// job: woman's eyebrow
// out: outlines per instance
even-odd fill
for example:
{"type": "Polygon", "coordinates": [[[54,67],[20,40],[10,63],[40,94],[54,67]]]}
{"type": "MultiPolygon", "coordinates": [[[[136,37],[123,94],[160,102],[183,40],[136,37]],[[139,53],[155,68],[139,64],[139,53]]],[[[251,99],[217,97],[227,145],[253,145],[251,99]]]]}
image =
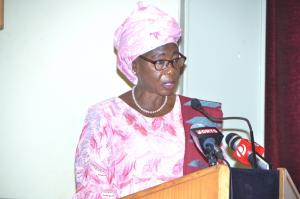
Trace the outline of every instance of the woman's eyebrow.
{"type": "MultiPolygon", "coordinates": [[[[152,55],[150,55],[151,58],[155,58],[163,56],[166,56],[168,54],[164,52],[160,52],[162,53],[155,53],[152,55]]],[[[180,54],[180,52],[178,51],[174,51],[172,54],[172,56],[175,56],[180,54]]]]}

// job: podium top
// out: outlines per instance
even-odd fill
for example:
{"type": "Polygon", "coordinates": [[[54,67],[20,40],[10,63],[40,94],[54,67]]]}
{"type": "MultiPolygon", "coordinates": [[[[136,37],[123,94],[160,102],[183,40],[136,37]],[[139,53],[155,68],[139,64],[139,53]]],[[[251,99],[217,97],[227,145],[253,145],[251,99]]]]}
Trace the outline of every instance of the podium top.
{"type": "MultiPolygon", "coordinates": [[[[232,193],[229,192],[235,188],[230,187],[230,169],[224,165],[219,165],[207,168],[176,179],[130,195],[123,197],[123,199],[178,199],[187,198],[191,199],[195,198],[200,199],[214,198],[219,199],[228,199],[231,194],[231,198],[237,197],[232,193]]],[[[249,196],[252,194],[256,199],[264,197],[267,191],[271,194],[277,192],[275,198],[284,199],[300,199],[300,195],[289,174],[286,169],[282,168],[278,169],[279,172],[272,170],[242,169],[242,173],[246,173],[246,177],[240,177],[239,182],[240,186],[234,187],[244,195],[248,193],[242,190],[241,186],[247,187],[249,188],[249,183],[247,182],[249,175],[262,180],[254,181],[254,186],[259,183],[263,184],[266,182],[259,182],[270,177],[273,179],[272,175],[277,172],[277,182],[273,181],[269,187],[264,187],[264,185],[260,188],[252,190],[249,196]],[[274,186],[276,190],[274,190],[274,186]]]]}
{"type": "Polygon", "coordinates": [[[135,198],[144,199],[175,199],[190,198],[205,199],[210,198],[229,199],[229,187],[230,185],[229,180],[229,176],[230,172],[228,167],[224,165],[218,165],[216,166],[210,167],[190,174],[176,179],[150,188],[127,196],[123,197],[123,199],[137,199],[135,198]]]}

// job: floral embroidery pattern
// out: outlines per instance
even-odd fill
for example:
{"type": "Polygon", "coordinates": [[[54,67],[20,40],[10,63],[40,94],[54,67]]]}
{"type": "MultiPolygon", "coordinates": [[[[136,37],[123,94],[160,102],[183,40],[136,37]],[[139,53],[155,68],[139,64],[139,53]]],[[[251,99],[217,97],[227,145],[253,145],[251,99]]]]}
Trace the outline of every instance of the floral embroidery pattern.
{"type": "Polygon", "coordinates": [[[72,199],[107,199],[118,198],[153,186],[173,179],[183,175],[183,162],[185,146],[185,136],[182,122],[181,107],[179,97],[177,97],[174,109],[169,113],[163,116],[155,118],[145,117],[130,107],[119,98],[115,98],[96,104],[90,108],[85,120],[84,125],[78,144],[75,157],[76,189],[76,193],[72,199]]]}

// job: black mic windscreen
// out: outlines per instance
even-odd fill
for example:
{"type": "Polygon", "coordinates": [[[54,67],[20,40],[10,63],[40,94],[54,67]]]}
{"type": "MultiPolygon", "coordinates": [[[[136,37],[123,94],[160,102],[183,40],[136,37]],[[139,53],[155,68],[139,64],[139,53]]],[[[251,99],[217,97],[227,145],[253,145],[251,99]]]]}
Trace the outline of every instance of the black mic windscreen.
{"type": "Polygon", "coordinates": [[[235,150],[235,143],[238,139],[242,138],[240,136],[234,133],[230,133],[226,136],[225,140],[227,144],[231,149],[235,150]]]}
{"type": "Polygon", "coordinates": [[[191,107],[195,109],[203,108],[202,107],[202,106],[199,100],[197,99],[192,99],[191,102],[191,107]]]}
{"type": "Polygon", "coordinates": [[[226,136],[225,140],[228,145],[229,143],[232,138],[233,137],[237,134],[231,133],[230,133],[226,136]]]}

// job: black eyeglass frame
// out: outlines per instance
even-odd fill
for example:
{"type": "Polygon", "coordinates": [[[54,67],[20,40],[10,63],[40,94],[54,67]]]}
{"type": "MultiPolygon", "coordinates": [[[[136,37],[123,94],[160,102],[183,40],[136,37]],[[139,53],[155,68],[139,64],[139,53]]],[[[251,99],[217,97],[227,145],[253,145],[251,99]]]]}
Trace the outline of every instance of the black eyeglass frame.
{"type": "Polygon", "coordinates": [[[171,63],[171,64],[173,68],[178,68],[174,66],[174,62],[177,60],[182,59],[184,59],[183,62],[182,66],[179,66],[178,69],[182,68],[183,67],[186,60],[186,58],[183,54],[179,53],[178,53],[180,57],[170,60],[164,59],[155,60],[155,61],[148,58],[142,55],[138,56],[142,59],[153,64],[155,69],[155,70],[160,71],[167,69],[170,63],[171,63]],[[164,65],[165,66],[160,69],[157,68],[158,62],[160,62],[161,61],[165,61],[163,62],[167,61],[168,63],[164,65]]]}

